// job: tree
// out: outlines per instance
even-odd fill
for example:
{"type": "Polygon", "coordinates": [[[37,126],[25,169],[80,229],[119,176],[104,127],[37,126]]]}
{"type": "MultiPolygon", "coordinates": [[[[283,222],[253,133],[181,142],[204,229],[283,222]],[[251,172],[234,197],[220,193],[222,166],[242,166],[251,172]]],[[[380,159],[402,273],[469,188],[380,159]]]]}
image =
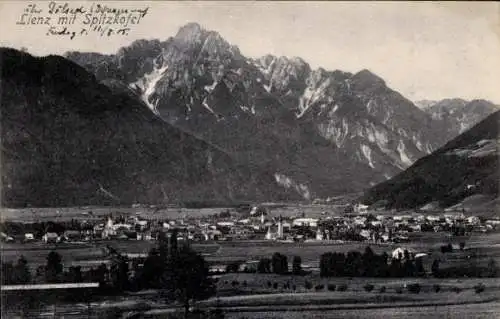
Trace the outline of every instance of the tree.
{"type": "Polygon", "coordinates": [[[259,261],[257,268],[257,272],[260,273],[270,273],[271,271],[271,260],[268,258],[261,258],[259,261]]]}
{"type": "Polygon", "coordinates": [[[372,249],[368,246],[367,246],[364,253],[362,257],[363,267],[363,271],[362,275],[367,276],[373,276],[374,270],[375,255],[372,249]]]}
{"type": "Polygon", "coordinates": [[[17,264],[14,268],[14,279],[16,284],[27,284],[27,283],[31,282],[31,274],[29,268],[27,264],[28,263],[24,256],[21,256],[18,260],[17,264]]]}
{"type": "Polygon", "coordinates": [[[164,291],[169,299],[175,299],[183,304],[185,311],[185,318],[187,318],[189,313],[190,305],[191,300],[198,300],[207,298],[215,293],[215,288],[213,283],[209,276],[209,268],[203,257],[187,246],[184,246],[174,255],[168,260],[166,270],[163,277],[163,283],[164,291]]]}
{"type": "MultiPolygon", "coordinates": [[[[324,277],[335,276],[340,276],[349,275],[352,270],[353,274],[355,271],[352,269],[358,269],[358,264],[354,260],[350,261],[343,253],[323,253],[320,258],[320,276],[324,277]]],[[[347,256],[355,256],[349,252],[347,256]]],[[[362,258],[359,258],[360,263],[362,258]]],[[[362,255],[358,253],[360,257],[362,255]]]]}
{"type": "Polygon", "coordinates": [[[272,268],[274,273],[279,274],[284,274],[288,272],[288,263],[287,258],[286,256],[279,253],[274,253],[272,257],[272,268]]]}
{"type": "Polygon", "coordinates": [[[397,258],[399,259],[392,259],[391,264],[389,268],[389,273],[391,277],[401,277],[403,276],[403,272],[404,270],[401,261],[401,259],[397,258]]]}
{"type": "Polygon", "coordinates": [[[226,272],[231,273],[237,273],[239,271],[241,262],[232,262],[226,266],[226,272]]]}
{"type": "Polygon", "coordinates": [[[452,252],[453,250],[452,244],[450,243],[449,243],[446,245],[441,246],[441,252],[444,253],[452,252]]]}
{"type": "Polygon", "coordinates": [[[491,277],[495,277],[497,274],[497,268],[495,260],[492,258],[490,258],[488,264],[487,268],[488,270],[488,276],[491,277]]]}
{"type": "Polygon", "coordinates": [[[415,267],[417,275],[423,275],[425,274],[425,270],[423,265],[422,258],[416,258],[415,261],[415,267]]]}
{"type": "Polygon", "coordinates": [[[431,269],[431,271],[434,277],[439,277],[440,272],[439,267],[439,260],[435,259],[432,264],[431,269]]]}
{"type": "Polygon", "coordinates": [[[106,283],[106,278],[108,273],[108,269],[106,265],[107,264],[101,263],[103,264],[99,265],[95,271],[92,271],[92,281],[98,282],[100,287],[103,287],[106,283]]]}
{"type": "MultiPolygon", "coordinates": [[[[160,279],[165,269],[165,264],[164,260],[161,255],[157,250],[153,248],[149,253],[147,258],[145,259],[143,268],[141,273],[139,277],[139,287],[144,288],[159,288],[160,283],[160,279]]],[[[161,246],[160,249],[164,249],[161,246]]]]}
{"type": "Polygon", "coordinates": [[[292,264],[292,268],[293,274],[298,275],[300,275],[302,272],[301,261],[301,257],[299,256],[294,256],[293,259],[292,264]]]}
{"type": "Polygon", "coordinates": [[[111,267],[110,273],[113,286],[117,291],[122,292],[128,289],[129,288],[128,271],[128,264],[126,260],[122,259],[114,263],[111,267]]]}
{"type": "Polygon", "coordinates": [[[52,251],[48,254],[46,267],[45,271],[46,275],[46,281],[50,283],[58,282],[61,274],[63,270],[62,258],[61,257],[57,252],[53,251],[52,251]]]}
{"type": "Polygon", "coordinates": [[[74,267],[73,265],[69,270],[69,278],[70,282],[82,282],[83,280],[81,269],[82,268],[79,266],[74,267]]]}
{"type": "Polygon", "coordinates": [[[344,275],[351,276],[358,276],[362,273],[363,256],[360,252],[356,251],[349,251],[346,256],[345,259],[344,265],[341,265],[342,269],[341,270],[344,275]]]}
{"type": "Polygon", "coordinates": [[[1,272],[1,281],[2,285],[6,285],[11,284],[14,282],[13,276],[14,278],[14,267],[12,263],[13,262],[5,262],[7,263],[2,263],[1,272]]]}
{"type": "Polygon", "coordinates": [[[415,272],[415,267],[411,258],[409,251],[405,249],[404,252],[404,261],[403,266],[404,270],[404,275],[405,277],[409,277],[414,276],[415,272]]]}

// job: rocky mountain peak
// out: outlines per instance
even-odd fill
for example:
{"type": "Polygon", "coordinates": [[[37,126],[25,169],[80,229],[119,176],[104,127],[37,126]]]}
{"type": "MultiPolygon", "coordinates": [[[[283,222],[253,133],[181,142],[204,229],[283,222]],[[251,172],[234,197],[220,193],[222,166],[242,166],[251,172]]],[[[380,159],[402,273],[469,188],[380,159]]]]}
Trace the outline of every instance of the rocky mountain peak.
{"type": "MultiPolygon", "coordinates": [[[[446,133],[448,125],[440,120],[434,120],[427,110],[417,109],[413,103],[397,92],[388,87],[382,78],[366,69],[354,74],[338,70],[312,69],[309,64],[299,57],[276,56],[270,54],[254,59],[248,59],[218,33],[205,29],[197,23],[190,23],[180,28],[175,36],[164,42],[152,43],[150,54],[137,53],[114,57],[111,65],[118,70],[108,75],[116,78],[113,73],[124,74],[125,84],[134,90],[147,105],[165,120],[226,150],[246,163],[257,163],[272,171],[286,176],[299,185],[306,185],[315,196],[330,195],[332,191],[347,188],[357,191],[368,184],[382,181],[406,168],[419,158],[437,148],[456,135],[446,133]]],[[[83,60],[80,55],[74,59],[78,63],[98,60],[93,56],[83,60]]],[[[106,69],[95,63],[96,74],[106,69]]],[[[478,118],[467,115],[471,123],[477,123],[478,118]]],[[[463,127],[453,122],[457,132],[463,127]]]]}
{"type": "Polygon", "coordinates": [[[175,39],[179,41],[182,40],[187,42],[191,42],[195,41],[203,36],[206,31],[204,28],[202,28],[200,24],[191,22],[193,23],[188,23],[180,28],[174,38],[175,39]]]}
{"type": "Polygon", "coordinates": [[[367,69],[363,69],[357,73],[352,76],[352,82],[360,89],[366,89],[386,86],[385,81],[381,78],[369,70],[367,69]]]}

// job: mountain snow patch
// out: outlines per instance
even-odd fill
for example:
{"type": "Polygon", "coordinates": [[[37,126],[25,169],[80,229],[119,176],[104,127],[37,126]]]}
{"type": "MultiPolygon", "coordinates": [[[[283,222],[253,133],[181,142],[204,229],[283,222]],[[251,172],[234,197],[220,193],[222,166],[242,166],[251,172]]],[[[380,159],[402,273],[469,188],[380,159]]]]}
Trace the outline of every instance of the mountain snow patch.
{"type": "MultiPolygon", "coordinates": [[[[300,113],[297,117],[299,118],[303,116],[308,109],[314,104],[320,100],[325,101],[326,91],[331,82],[328,78],[320,84],[317,88],[311,87],[307,87],[304,91],[302,95],[299,100],[299,107],[300,113]]],[[[330,96],[327,100],[328,103],[333,101],[330,96]]]]}
{"type": "Polygon", "coordinates": [[[150,99],[151,95],[155,92],[155,88],[157,83],[161,79],[168,68],[168,66],[165,66],[161,68],[156,68],[151,72],[143,77],[133,84],[136,87],[140,88],[142,92],[141,97],[146,104],[154,113],[158,114],[158,110],[156,109],[156,105],[158,101],[151,102],[150,99]]]}
{"type": "Polygon", "coordinates": [[[274,174],[275,180],[279,185],[280,185],[288,189],[292,188],[296,190],[304,199],[309,199],[311,198],[311,194],[309,189],[306,185],[298,183],[294,181],[289,177],[283,174],[277,173],[274,174]]]}
{"type": "Polygon", "coordinates": [[[491,155],[495,155],[498,151],[498,140],[490,139],[483,139],[474,144],[467,146],[469,147],[453,150],[448,152],[445,154],[452,155],[456,155],[466,157],[482,157],[491,155]]]}
{"type": "Polygon", "coordinates": [[[409,166],[413,163],[412,162],[410,158],[406,152],[406,148],[403,141],[401,139],[398,145],[397,150],[399,153],[401,161],[406,165],[409,166]]]}
{"type": "Polygon", "coordinates": [[[211,93],[215,88],[218,83],[219,82],[215,81],[211,84],[213,85],[208,85],[204,86],[205,91],[208,91],[206,92],[211,93]]]}
{"type": "Polygon", "coordinates": [[[213,114],[215,114],[215,113],[211,107],[209,106],[207,102],[207,98],[205,97],[202,103],[203,106],[207,109],[213,114]]]}
{"type": "Polygon", "coordinates": [[[329,114],[330,116],[334,114],[339,108],[338,104],[335,104],[334,107],[329,114]]]}
{"type": "Polygon", "coordinates": [[[255,115],[255,109],[253,105],[251,108],[250,108],[246,106],[242,105],[239,106],[241,110],[247,113],[249,113],[255,115]]]}
{"type": "Polygon", "coordinates": [[[364,144],[361,145],[361,150],[364,156],[368,161],[368,163],[371,168],[375,168],[375,167],[372,160],[371,153],[371,148],[364,144]]]}

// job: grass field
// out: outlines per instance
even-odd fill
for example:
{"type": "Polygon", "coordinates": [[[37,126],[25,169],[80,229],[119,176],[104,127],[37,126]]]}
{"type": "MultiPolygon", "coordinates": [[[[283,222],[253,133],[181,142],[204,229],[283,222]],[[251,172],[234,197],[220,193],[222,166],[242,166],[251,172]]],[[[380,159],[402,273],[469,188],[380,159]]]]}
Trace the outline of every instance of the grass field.
{"type": "Polygon", "coordinates": [[[273,311],[235,312],[227,313],[225,318],[230,319],[361,319],[384,319],[388,318],[399,319],[413,318],[428,319],[462,319],[466,318],[497,319],[500,312],[500,303],[497,302],[493,303],[485,303],[450,305],[438,307],[434,305],[403,306],[395,304],[394,307],[366,307],[365,309],[357,308],[347,308],[325,309],[302,311],[286,310],[273,311]]]}
{"type": "MultiPolygon", "coordinates": [[[[433,259],[439,259],[445,265],[467,264],[473,262],[485,264],[492,257],[500,266],[500,233],[474,235],[467,238],[455,238],[451,241],[456,245],[461,241],[465,241],[467,247],[464,251],[442,254],[439,248],[450,241],[446,234],[438,233],[413,233],[410,243],[400,244],[379,244],[359,242],[348,242],[342,243],[321,241],[323,242],[286,243],[270,241],[245,241],[196,243],[192,244],[193,248],[204,255],[206,260],[210,263],[222,263],[234,260],[246,261],[259,259],[265,257],[271,257],[273,253],[278,252],[287,256],[290,263],[293,256],[301,256],[303,264],[312,267],[318,267],[320,255],[327,252],[340,252],[345,253],[352,250],[363,251],[369,245],[375,253],[380,254],[386,252],[390,255],[393,250],[398,247],[410,248],[418,252],[428,253],[429,257],[424,259],[424,265],[428,270],[433,259]]],[[[144,241],[126,240],[124,241],[101,241],[93,243],[86,243],[72,244],[68,243],[47,245],[42,243],[3,243],[1,247],[3,261],[10,261],[15,262],[22,254],[32,267],[45,264],[48,253],[53,249],[62,255],[64,265],[77,264],[86,261],[95,261],[107,259],[104,247],[110,245],[122,253],[147,253],[158,244],[153,241],[144,241]]]]}
{"type": "MultiPolygon", "coordinates": [[[[6,208],[0,208],[0,214],[2,220],[6,220],[22,222],[47,221],[61,221],[74,219],[81,220],[100,219],[110,214],[123,215],[133,215],[140,214],[142,217],[150,219],[173,219],[191,217],[198,218],[218,214],[229,209],[234,211],[234,209],[225,207],[213,208],[163,208],[159,209],[155,208],[110,207],[63,207],[61,208],[19,208],[14,209],[6,208]],[[92,215],[87,214],[91,211],[92,215]]],[[[266,205],[271,216],[295,216],[304,214],[312,218],[319,218],[325,211],[335,215],[341,213],[344,206],[335,204],[326,205],[286,204],[274,204],[270,203],[266,205]]]]}
{"type": "MultiPolygon", "coordinates": [[[[500,311],[500,303],[494,301],[500,294],[500,278],[468,278],[458,279],[412,278],[399,279],[387,278],[320,278],[316,272],[303,276],[237,273],[221,275],[218,280],[218,297],[205,302],[205,306],[212,306],[217,303],[227,308],[227,318],[242,319],[259,318],[385,318],[389,316],[399,318],[415,317],[420,318],[474,318],[496,318],[493,309],[500,311]],[[406,291],[397,292],[404,284],[418,283],[423,287],[420,294],[412,294],[406,291]],[[328,285],[346,285],[346,291],[328,291],[328,285]],[[479,283],[486,285],[485,293],[475,294],[473,287],[479,283]],[[366,292],[363,287],[368,283],[374,285],[373,292],[366,292]],[[433,291],[433,285],[440,285],[441,291],[437,293],[433,291]],[[451,316],[449,311],[459,311],[458,316],[451,316]],[[306,281],[313,285],[312,289],[306,288],[306,281]],[[379,292],[382,285],[387,290],[383,293],[379,292]],[[314,286],[324,286],[316,291],[314,286]],[[459,288],[460,292],[456,293],[453,288],[459,288]],[[466,303],[466,306],[456,305],[466,303]]],[[[385,252],[389,254],[397,247],[410,248],[418,252],[424,252],[430,254],[423,266],[428,270],[433,259],[440,258],[442,267],[457,265],[483,264],[492,258],[500,265],[500,233],[476,234],[466,237],[450,237],[444,233],[410,233],[410,242],[402,244],[378,244],[358,242],[324,242],[287,243],[268,241],[246,241],[194,243],[192,247],[204,255],[207,261],[214,264],[232,260],[253,260],[265,257],[271,257],[273,253],[279,252],[287,256],[290,263],[294,255],[301,256],[303,265],[318,267],[320,255],[327,252],[347,252],[351,250],[363,251],[368,244],[378,254],[385,252]],[[455,245],[462,241],[466,243],[466,250],[443,254],[439,250],[441,245],[451,242],[455,245]]],[[[103,247],[110,245],[122,253],[146,253],[158,244],[155,242],[129,240],[131,241],[102,241],[90,243],[46,245],[41,243],[17,244],[1,244],[2,261],[16,261],[21,254],[26,257],[31,268],[45,263],[48,254],[52,249],[61,254],[63,263],[67,266],[93,262],[97,264],[108,258],[103,247]]],[[[19,214],[19,210],[9,210],[7,216],[2,215],[3,220],[12,218],[20,221],[81,218],[90,219],[81,212],[92,210],[96,219],[113,212],[132,214],[137,212],[148,213],[149,209],[94,208],[84,209],[74,209],[68,208],[56,213],[54,209],[43,209],[34,214],[28,209],[19,214]]],[[[105,302],[94,302],[95,309],[115,307],[121,308],[120,303],[127,303],[132,309],[134,304],[149,301],[157,294],[153,291],[151,295],[132,295],[114,300],[108,298],[105,302]]],[[[169,209],[157,212],[158,216],[173,218],[188,216],[204,216],[218,213],[225,208],[204,209],[169,209]]],[[[329,210],[327,206],[296,206],[292,209],[288,207],[275,208],[272,214],[283,214],[283,210],[291,214],[309,210],[312,215],[329,210]]],[[[79,312],[85,317],[85,305],[61,305],[61,313],[79,312]]],[[[151,304],[152,309],[165,307],[151,304]]],[[[153,309],[151,315],[155,318],[153,309]]]]}

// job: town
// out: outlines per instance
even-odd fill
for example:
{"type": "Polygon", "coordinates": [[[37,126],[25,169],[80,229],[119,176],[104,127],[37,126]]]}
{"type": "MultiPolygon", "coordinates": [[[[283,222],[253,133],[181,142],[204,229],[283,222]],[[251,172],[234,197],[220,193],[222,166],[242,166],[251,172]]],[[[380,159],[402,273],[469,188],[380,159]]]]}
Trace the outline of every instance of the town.
{"type": "Polygon", "coordinates": [[[123,214],[118,211],[111,213],[107,216],[94,216],[92,211],[82,213],[89,218],[80,218],[67,221],[48,221],[25,223],[17,223],[6,220],[1,224],[2,228],[0,235],[2,241],[24,243],[38,241],[45,243],[76,242],[88,242],[102,240],[137,240],[152,241],[157,240],[160,233],[173,229],[179,230],[179,240],[188,240],[196,242],[209,241],[268,240],[290,242],[313,241],[362,241],[378,243],[390,242],[394,243],[405,242],[409,240],[408,234],[418,232],[441,232],[459,235],[493,232],[499,228],[500,218],[488,218],[472,215],[468,216],[463,212],[438,213],[428,214],[417,212],[401,215],[378,214],[374,211],[368,211],[364,205],[356,204],[345,209],[343,214],[334,215],[324,210],[318,218],[308,217],[303,213],[299,216],[277,216],[264,206],[254,206],[242,211],[226,209],[217,214],[199,217],[162,218],[158,216],[152,217],[145,214],[137,213],[133,216],[123,214]]]}
{"type": "MultiPolygon", "coordinates": [[[[55,212],[49,217],[33,210],[24,216],[25,221],[5,219],[1,224],[2,254],[2,284],[5,289],[37,289],[52,284],[61,289],[92,291],[93,298],[137,291],[154,291],[163,289],[161,256],[170,256],[181,247],[188,247],[200,255],[206,263],[209,276],[216,282],[218,296],[230,296],[234,294],[277,293],[286,290],[294,293],[332,289],[332,283],[324,283],[322,278],[339,277],[338,292],[344,291],[349,283],[345,278],[410,278],[424,280],[420,285],[425,285],[430,278],[468,278],[497,277],[496,258],[485,257],[484,249],[489,249],[475,243],[474,238],[489,236],[495,237],[500,229],[500,219],[466,214],[462,211],[450,212],[409,212],[401,214],[372,210],[361,204],[347,205],[341,208],[316,205],[315,214],[301,206],[277,206],[263,204],[211,209],[212,214],[165,214],[150,207],[137,206],[132,209],[109,208],[107,214],[87,208],[82,208],[70,217],[55,212]]],[[[398,294],[402,286],[391,287],[383,283],[379,290],[391,289],[398,294]]],[[[75,299],[73,292],[65,295],[75,299]]],[[[12,298],[18,298],[13,290],[12,298]]],[[[397,285],[406,285],[403,280],[397,285]]]]}

